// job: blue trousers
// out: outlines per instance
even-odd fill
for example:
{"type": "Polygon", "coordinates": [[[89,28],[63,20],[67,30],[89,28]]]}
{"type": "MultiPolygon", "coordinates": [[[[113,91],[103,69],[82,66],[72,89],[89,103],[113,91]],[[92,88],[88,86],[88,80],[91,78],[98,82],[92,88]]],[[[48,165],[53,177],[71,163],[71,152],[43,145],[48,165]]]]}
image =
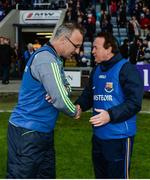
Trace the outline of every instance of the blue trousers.
{"type": "Polygon", "coordinates": [[[28,178],[37,179],[35,178],[42,179],[52,179],[56,178],[55,167],[55,160],[54,139],[54,134],[53,132],[49,133],[43,133],[35,131],[33,131],[23,128],[14,126],[10,123],[9,122],[8,133],[8,153],[7,174],[7,178],[11,179],[15,178],[20,179],[30,179],[28,178]]]}
{"type": "Polygon", "coordinates": [[[92,143],[92,157],[95,175],[96,178],[101,179],[108,178],[106,179],[118,178],[116,179],[125,178],[123,179],[129,178],[129,174],[130,160],[132,152],[133,142],[134,137],[132,137],[121,139],[104,140],[100,139],[94,135],[93,134],[92,143]]]}

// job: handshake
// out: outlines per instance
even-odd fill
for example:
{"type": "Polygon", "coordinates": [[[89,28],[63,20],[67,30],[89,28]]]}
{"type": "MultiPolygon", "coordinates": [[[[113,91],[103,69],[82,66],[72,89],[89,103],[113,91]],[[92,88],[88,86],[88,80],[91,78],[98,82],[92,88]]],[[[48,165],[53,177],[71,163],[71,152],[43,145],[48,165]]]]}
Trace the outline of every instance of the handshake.
{"type": "MultiPolygon", "coordinates": [[[[91,117],[89,121],[92,125],[96,127],[97,126],[101,126],[110,122],[110,117],[108,111],[103,109],[96,109],[95,107],[94,111],[98,113],[97,114],[91,117]]],[[[76,116],[75,114],[74,119],[79,119],[81,115],[82,111],[82,110],[79,104],[77,104],[76,107],[76,116]]],[[[45,99],[47,102],[52,103],[53,101],[51,97],[47,94],[45,98],[45,99]]]]}
{"type": "MultiPolygon", "coordinates": [[[[81,107],[79,106],[81,105],[76,105],[76,116],[75,114],[74,119],[79,119],[81,115],[82,111],[81,107]]],[[[54,102],[53,101],[51,97],[51,95],[50,97],[47,93],[45,99],[45,100],[50,103],[54,102]]]]}
{"type": "MultiPolygon", "coordinates": [[[[79,119],[81,115],[82,111],[81,107],[79,107],[81,106],[77,104],[76,107],[76,116],[75,114],[74,119],[79,119]]],[[[45,99],[47,102],[52,103],[53,101],[54,100],[50,97],[52,96],[50,96],[47,94],[46,93],[45,99]]]]}
{"type": "Polygon", "coordinates": [[[74,118],[75,119],[79,119],[81,115],[82,111],[81,107],[79,107],[81,106],[77,104],[76,107],[76,112],[77,112],[74,118]]]}

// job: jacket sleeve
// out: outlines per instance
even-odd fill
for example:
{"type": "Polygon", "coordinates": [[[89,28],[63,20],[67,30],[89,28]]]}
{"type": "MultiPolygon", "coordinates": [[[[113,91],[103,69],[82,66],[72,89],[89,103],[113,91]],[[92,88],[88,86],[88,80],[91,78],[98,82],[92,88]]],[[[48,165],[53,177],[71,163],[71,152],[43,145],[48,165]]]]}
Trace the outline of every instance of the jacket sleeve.
{"type": "Polygon", "coordinates": [[[75,104],[79,104],[83,112],[84,111],[85,111],[89,109],[93,106],[93,95],[92,84],[93,74],[95,70],[95,67],[92,71],[88,82],[82,93],[79,97],[75,102],[75,104]]]}
{"type": "Polygon", "coordinates": [[[68,96],[68,93],[65,88],[61,75],[60,69],[57,62],[56,63],[55,57],[48,52],[47,51],[43,51],[36,56],[31,66],[31,72],[34,78],[35,78],[42,83],[46,91],[51,98],[52,99],[51,103],[52,103],[54,107],[61,111],[70,116],[75,116],[76,114],[76,108],[74,104],[71,101],[68,96]]]}
{"type": "Polygon", "coordinates": [[[126,120],[130,118],[140,111],[141,109],[143,94],[143,82],[137,69],[136,70],[136,66],[129,63],[125,63],[127,64],[124,64],[120,72],[120,76],[119,78],[120,82],[124,95],[124,99],[125,99],[123,103],[117,106],[115,106],[109,109],[108,110],[110,117],[112,123],[118,123],[126,120]]]}

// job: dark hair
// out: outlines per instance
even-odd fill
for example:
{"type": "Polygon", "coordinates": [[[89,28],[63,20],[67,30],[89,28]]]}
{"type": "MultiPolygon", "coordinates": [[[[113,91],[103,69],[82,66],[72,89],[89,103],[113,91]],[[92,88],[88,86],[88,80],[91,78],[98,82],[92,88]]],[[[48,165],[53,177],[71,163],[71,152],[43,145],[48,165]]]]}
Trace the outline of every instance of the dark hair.
{"type": "Polygon", "coordinates": [[[112,47],[112,53],[116,53],[115,54],[119,52],[118,45],[118,43],[116,39],[111,33],[107,32],[101,32],[97,34],[96,38],[101,37],[99,38],[104,38],[105,40],[103,47],[106,49],[109,49],[107,48],[112,47]]]}
{"type": "Polygon", "coordinates": [[[123,44],[125,44],[129,43],[129,40],[128,39],[124,39],[123,42],[123,44]]]}

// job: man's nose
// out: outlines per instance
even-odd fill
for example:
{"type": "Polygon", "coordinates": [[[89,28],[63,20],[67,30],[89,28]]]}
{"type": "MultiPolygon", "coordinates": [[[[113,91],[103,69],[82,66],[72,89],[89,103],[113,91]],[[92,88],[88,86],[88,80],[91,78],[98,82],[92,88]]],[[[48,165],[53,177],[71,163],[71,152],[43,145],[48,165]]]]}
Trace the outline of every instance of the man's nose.
{"type": "Polygon", "coordinates": [[[94,47],[92,50],[92,54],[95,52],[94,47]]]}

